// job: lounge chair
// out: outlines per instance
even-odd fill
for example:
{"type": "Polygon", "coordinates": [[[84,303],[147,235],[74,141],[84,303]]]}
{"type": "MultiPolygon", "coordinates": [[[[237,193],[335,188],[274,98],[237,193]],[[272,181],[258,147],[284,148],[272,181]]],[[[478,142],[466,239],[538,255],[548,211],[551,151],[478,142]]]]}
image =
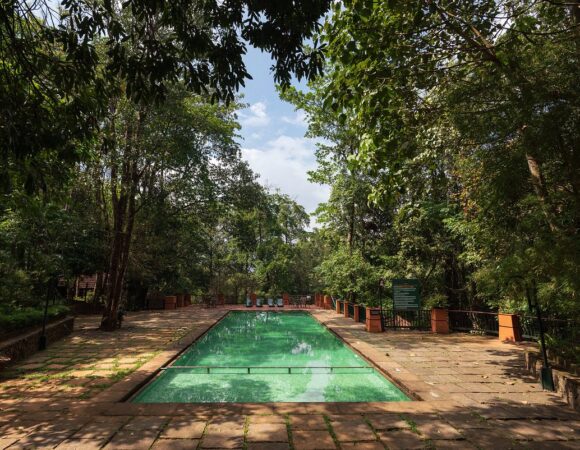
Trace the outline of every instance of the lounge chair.
{"type": "Polygon", "coordinates": [[[252,301],[248,296],[246,299],[246,307],[251,307],[253,306],[252,301]]]}
{"type": "Polygon", "coordinates": [[[263,300],[260,298],[259,297],[256,301],[256,307],[262,307],[263,305],[263,300]]]}
{"type": "Polygon", "coordinates": [[[268,298],[267,303],[268,301],[268,306],[270,307],[274,307],[274,305],[275,307],[274,302],[272,298],[268,298]]]}
{"type": "Polygon", "coordinates": [[[284,303],[282,298],[278,298],[276,304],[277,307],[284,307],[284,303]]]}

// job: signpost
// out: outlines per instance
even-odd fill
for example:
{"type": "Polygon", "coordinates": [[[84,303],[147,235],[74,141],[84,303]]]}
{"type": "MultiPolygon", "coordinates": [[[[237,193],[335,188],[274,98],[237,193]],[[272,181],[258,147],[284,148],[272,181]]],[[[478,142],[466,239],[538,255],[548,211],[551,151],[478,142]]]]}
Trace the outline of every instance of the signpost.
{"type": "Polygon", "coordinates": [[[420,308],[420,282],[416,279],[392,279],[393,289],[393,310],[416,310],[420,308]]]}

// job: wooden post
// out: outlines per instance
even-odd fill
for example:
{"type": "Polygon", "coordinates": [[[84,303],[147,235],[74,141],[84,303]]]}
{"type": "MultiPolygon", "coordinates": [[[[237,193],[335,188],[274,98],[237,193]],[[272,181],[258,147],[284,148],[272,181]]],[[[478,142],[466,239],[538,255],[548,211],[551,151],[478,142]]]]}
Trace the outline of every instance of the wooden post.
{"type": "Polygon", "coordinates": [[[519,322],[519,316],[514,314],[502,314],[498,314],[499,332],[499,340],[503,342],[517,342],[522,340],[521,334],[521,330],[519,322]]]}
{"type": "Polygon", "coordinates": [[[431,328],[433,333],[440,334],[449,334],[450,331],[449,326],[449,314],[447,309],[439,308],[433,308],[431,311],[431,328]]]}
{"type": "Polygon", "coordinates": [[[335,306],[335,310],[337,314],[340,314],[340,305],[341,301],[339,300],[337,300],[335,306]]]}
{"type": "Polygon", "coordinates": [[[344,317],[348,318],[349,316],[349,310],[348,312],[349,302],[344,301],[346,302],[343,302],[343,313],[344,317]]]}

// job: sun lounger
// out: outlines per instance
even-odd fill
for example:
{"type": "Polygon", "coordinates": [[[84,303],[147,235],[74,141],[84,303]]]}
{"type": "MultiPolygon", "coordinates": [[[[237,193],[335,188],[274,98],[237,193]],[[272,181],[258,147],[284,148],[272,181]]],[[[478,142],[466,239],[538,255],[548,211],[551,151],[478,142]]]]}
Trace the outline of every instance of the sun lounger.
{"type": "Polygon", "coordinates": [[[274,307],[274,305],[275,307],[274,302],[272,298],[268,298],[267,303],[268,301],[268,306],[270,307],[274,307]]]}
{"type": "Polygon", "coordinates": [[[263,305],[263,300],[260,298],[259,297],[256,301],[256,307],[262,307],[263,305]]]}
{"type": "Polygon", "coordinates": [[[284,303],[282,298],[278,298],[277,301],[276,306],[279,307],[284,307],[284,303]]]}

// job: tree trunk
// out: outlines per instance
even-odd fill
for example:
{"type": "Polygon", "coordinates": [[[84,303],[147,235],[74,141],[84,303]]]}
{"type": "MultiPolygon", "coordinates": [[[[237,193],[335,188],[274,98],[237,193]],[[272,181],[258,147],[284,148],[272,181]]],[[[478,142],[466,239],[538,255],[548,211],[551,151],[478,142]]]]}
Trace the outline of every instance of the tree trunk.
{"type": "Polygon", "coordinates": [[[133,151],[138,142],[138,133],[142,118],[141,114],[137,112],[136,123],[128,123],[126,131],[126,140],[125,151],[123,155],[122,167],[120,180],[117,180],[117,166],[114,162],[111,167],[111,193],[113,216],[113,234],[111,248],[111,254],[108,273],[110,282],[106,305],[101,324],[101,330],[112,331],[120,328],[122,319],[119,314],[123,290],[124,280],[129,258],[130,247],[136,210],[135,205],[135,198],[141,175],[138,172],[136,158],[133,151]]]}
{"type": "Polygon", "coordinates": [[[526,154],[527,163],[535,193],[541,205],[543,213],[549,226],[551,231],[557,231],[558,229],[557,225],[553,221],[548,200],[548,194],[545,183],[540,164],[535,157],[529,154],[526,154]]]}

